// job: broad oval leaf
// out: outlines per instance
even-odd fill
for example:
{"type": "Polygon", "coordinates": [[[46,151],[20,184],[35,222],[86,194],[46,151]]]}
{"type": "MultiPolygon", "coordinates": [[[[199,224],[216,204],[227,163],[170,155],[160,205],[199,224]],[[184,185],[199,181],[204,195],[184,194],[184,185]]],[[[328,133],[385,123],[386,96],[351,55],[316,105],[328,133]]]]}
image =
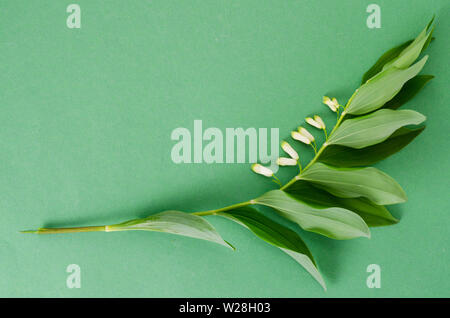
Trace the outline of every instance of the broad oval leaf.
{"type": "Polygon", "coordinates": [[[398,223],[397,219],[391,215],[389,211],[384,206],[378,205],[364,198],[342,198],[334,196],[328,192],[313,186],[312,184],[303,180],[299,180],[284,190],[290,194],[294,194],[306,202],[318,204],[329,207],[342,207],[358,214],[366,223],[369,227],[384,226],[390,225],[398,223]]]}
{"type": "Polygon", "coordinates": [[[325,190],[336,196],[344,198],[351,198],[364,197],[379,205],[387,205],[405,202],[407,198],[405,193],[401,187],[394,179],[383,172],[375,168],[340,168],[334,167],[321,163],[315,163],[304,171],[298,178],[304,180],[311,182],[319,186],[325,190]]]}
{"type": "Polygon", "coordinates": [[[274,246],[279,248],[290,256],[306,269],[307,272],[312,275],[315,280],[326,290],[326,285],[317,267],[313,257],[305,243],[297,233],[288,228],[277,223],[250,207],[246,207],[238,209],[219,213],[218,214],[234,221],[248,229],[261,239],[274,246]]]}
{"type": "Polygon", "coordinates": [[[422,123],[426,118],[425,116],[415,111],[409,110],[399,110],[381,109],[371,114],[351,119],[345,120],[330,137],[326,143],[328,145],[341,145],[359,149],[376,144],[385,140],[398,129],[403,126],[410,125],[416,125],[422,123]]]}
{"type": "Polygon", "coordinates": [[[167,211],[149,216],[145,218],[131,220],[129,221],[107,227],[106,231],[115,231],[138,230],[154,231],[175,234],[209,241],[217,243],[227,247],[234,248],[228,242],[224,241],[212,225],[202,217],[191,214],[178,211],[167,211]]]}
{"type": "Polygon", "coordinates": [[[278,211],[280,215],[300,225],[303,229],[323,235],[330,238],[342,240],[346,239],[350,239],[358,237],[370,237],[370,232],[368,227],[361,217],[351,211],[342,208],[334,207],[326,207],[314,204],[307,203],[301,200],[294,195],[289,194],[281,190],[273,190],[264,194],[260,197],[254,200],[255,204],[271,207],[278,211]]]}
{"type": "Polygon", "coordinates": [[[361,149],[357,149],[345,146],[337,145],[333,145],[327,146],[319,156],[317,161],[340,167],[353,167],[368,166],[382,160],[399,151],[407,145],[426,128],[424,127],[410,129],[403,127],[396,131],[388,138],[384,141],[380,143],[367,147],[361,149]]]}
{"type": "Polygon", "coordinates": [[[392,99],[382,106],[383,108],[392,109],[397,109],[401,106],[406,103],[414,97],[430,80],[435,77],[432,75],[418,75],[406,82],[398,94],[392,99]]]}
{"type": "Polygon", "coordinates": [[[400,90],[406,82],[417,75],[421,71],[429,56],[425,56],[420,61],[406,69],[391,67],[381,72],[369,80],[358,89],[350,99],[345,111],[346,113],[356,115],[366,114],[379,108],[394,97],[400,90]]]}

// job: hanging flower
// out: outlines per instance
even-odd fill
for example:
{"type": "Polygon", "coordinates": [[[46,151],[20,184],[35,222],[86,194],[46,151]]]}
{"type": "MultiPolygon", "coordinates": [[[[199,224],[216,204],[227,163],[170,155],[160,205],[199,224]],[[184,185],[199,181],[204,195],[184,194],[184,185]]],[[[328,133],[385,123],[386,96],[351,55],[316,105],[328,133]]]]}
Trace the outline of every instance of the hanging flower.
{"type": "Polygon", "coordinates": [[[291,133],[291,137],[296,140],[302,142],[306,144],[310,144],[311,142],[311,140],[299,132],[295,131],[292,131],[291,133]]]}
{"type": "Polygon", "coordinates": [[[330,99],[329,97],[325,96],[323,98],[323,103],[327,105],[333,112],[336,112],[339,107],[339,104],[336,98],[330,99]]]}
{"type": "Polygon", "coordinates": [[[314,142],[315,140],[314,136],[311,134],[304,128],[300,126],[299,128],[298,126],[298,132],[310,140],[310,142],[314,142]]]}
{"type": "Polygon", "coordinates": [[[291,158],[281,157],[277,159],[276,163],[280,166],[293,166],[297,165],[297,160],[291,158]]]}
{"type": "Polygon", "coordinates": [[[325,129],[326,127],[325,123],[324,122],[320,116],[316,115],[314,115],[314,119],[321,127],[321,129],[325,129]]]}
{"type": "Polygon", "coordinates": [[[314,119],[310,117],[306,117],[308,118],[305,118],[305,121],[312,126],[313,126],[318,129],[322,129],[322,128],[321,124],[314,119]]]}
{"type": "Polygon", "coordinates": [[[258,174],[264,175],[264,176],[268,177],[272,177],[274,173],[273,172],[273,171],[268,168],[263,166],[259,164],[253,164],[251,167],[252,171],[258,174]]]}
{"type": "Polygon", "coordinates": [[[290,144],[285,141],[284,140],[281,144],[282,149],[293,159],[298,160],[299,158],[299,157],[298,153],[294,150],[290,144]]]}

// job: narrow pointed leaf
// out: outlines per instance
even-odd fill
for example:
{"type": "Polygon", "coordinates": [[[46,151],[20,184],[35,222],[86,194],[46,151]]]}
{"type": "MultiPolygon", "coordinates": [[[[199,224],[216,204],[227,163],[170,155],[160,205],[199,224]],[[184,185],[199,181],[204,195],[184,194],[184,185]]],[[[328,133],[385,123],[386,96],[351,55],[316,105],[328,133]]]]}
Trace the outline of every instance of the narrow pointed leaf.
{"type": "MultiPolygon", "coordinates": [[[[435,37],[432,36],[428,37],[428,38],[422,49],[422,52],[424,52],[431,42],[435,40],[435,37]]],[[[434,30],[434,25],[433,27],[433,32],[434,30]]]]}
{"type": "Polygon", "coordinates": [[[383,108],[392,109],[397,109],[406,103],[414,97],[430,80],[435,77],[431,75],[418,75],[406,82],[398,94],[384,105],[383,108]]]}
{"type": "Polygon", "coordinates": [[[429,56],[425,56],[420,61],[406,69],[391,67],[381,72],[369,80],[358,89],[351,98],[345,111],[349,114],[356,115],[366,114],[379,108],[394,97],[400,90],[406,82],[417,75],[421,71],[429,56]]]}
{"type": "Polygon", "coordinates": [[[293,184],[284,191],[295,195],[304,201],[309,203],[318,204],[329,207],[342,207],[358,214],[366,223],[369,227],[384,226],[390,225],[398,223],[397,219],[393,217],[390,213],[384,206],[378,205],[364,198],[341,198],[334,196],[328,192],[320,189],[307,182],[302,180],[299,180],[293,184]]]}
{"type": "Polygon", "coordinates": [[[224,241],[212,225],[202,217],[191,214],[178,211],[165,211],[145,218],[137,219],[109,226],[107,230],[112,231],[141,230],[162,232],[180,235],[209,241],[233,248],[230,244],[224,241]]]}
{"type": "Polygon", "coordinates": [[[413,42],[409,45],[394,59],[390,61],[384,65],[383,70],[387,69],[391,67],[404,68],[409,67],[418,57],[422,51],[425,45],[428,45],[433,33],[434,28],[427,34],[429,28],[434,19],[434,17],[430,22],[416,38],[413,42]]]}
{"type": "Polygon", "coordinates": [[[315,163],[300,175],[300,179],[311,182],[334,195],[343,198],[351,198],[364,197],[379,205],[384,205],[400,203],[406,201],[406,195],[398,183],[391,177],[379,170],[371,167],[367,168],[337,168],[321,163],[315,163]]]}
{"type": "MultiPolygon", "coordinates": [[[[422,49],[422,53],[424,51],[435,38],[431,36],[430,36],[424,45],[422,49]]],[[[434,21],[435,17],[435,15],[433,15],[432,19],[430,21],[427,26],[426,30],[428,31],[432,25],[434,21]]],[[[433,32],[435,27],[435,26],[432,27],[434,28],[430,31],[433,32]]]]}
{"type": "Polygon", "coordinates": [[[400,45],[393,48],[392,48],[384,53],[376,62],[363,76],[361,84],[363,84],[368,80],[377,74],[382,71],[384,65],[394,59],[407,47],[414,41],[412,40],[408,40],[400,45]]]}
{"type": "Polygon", "coordinates": [[[281,190],[274,190],[266,193],[253,201],[257,204],[268,206],[273,208],[278,211],[280,215],[300,225],[303,229],[323,235],[330,238],[342,240],[346,239],[350,239],[358,237],[370,237],[370,232],[366,224],[360,216],[346,209],[335,207],[326,207],[315,204],[306,203],[294,195],[289,194],[281,190]]]}
{"type": "Polygon", "coordinates": [[[328,140],[327,145],[341,145],[358,149],[370,146],[381,142],[385,140],[397,130],[403,126],[410,125],[416,125],[422,123],[426,118],[425,116],[415,111],[409,110],[399,110],[381,109],[371,114],[351,119],[345,120],[328,140]]]}
{"type": "Polygon", "coordinates": [[[230,219],[247,228],[257,236],[268,243],[279,248],[290,256],[306,269],[307,272],[312,275],[315,280],[326,290],[326,285],[317,267],[313,257],[305,243],[298,234],[290,229],[275,222],[263,215],[253,208],[246,207],[235,210],[217,213],[220,215],[230,219]]]}
{"type": "Polygon", "coordinates": [[[392,134],[389,138],[382,142],[365,148],[359,149],[338,145],[333,145],[327,146],[323,152],[319,156],[318,161],[328,164],[341,167],[353,167],[368,166],[380,161],[401,150],[407,145],[425,129],[425,127],[410,129],[403,127],[392,134]]]}

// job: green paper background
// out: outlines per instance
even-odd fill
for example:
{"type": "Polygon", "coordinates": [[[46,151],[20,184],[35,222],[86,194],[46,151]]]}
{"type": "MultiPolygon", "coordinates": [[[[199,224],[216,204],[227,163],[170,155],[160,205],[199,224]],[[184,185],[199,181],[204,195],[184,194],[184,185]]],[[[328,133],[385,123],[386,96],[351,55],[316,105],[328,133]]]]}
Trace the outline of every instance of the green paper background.
{"type": "MultiPolygon", "coordinates": [[[[82,29],[66,28],[67,1],[2,0],[0,8],[0,296],[41,297],[450,297],[449,210],[449,117],[448,68],[450,5],[447,0],[418,0],[376,1],[381,7],[382,29],[366,28],[366,6],[374,1],[264,1],[260,0],[222,1],[116,1],[81,0],[82,29]],[[436,38],[426,53],[431,55],[423,73],[437,76],[407,107],[426,114],[427,130],[403,151],[377,165],[401,183],[410,200],[390,209],[402,221],[396,226],[372,229],[372,240],[335,241],[297,229],[311,249],[329,286],[326,293],[297,263],[236,224],[217,217],[208,217],[222,235],[238,248],[235,252],[208,242],[161,233],[135,232],[40,236],[18,234],[19,230],[48,226],[75,226],[108,224],[169,209],[188,211],[206,210],[250,199],[272,188],[274,184],[250,171],[249,164],[174,164],[171,160],[171,131],[179,126],[193,129],[193,120],[202,119],[204,127],[279,127],[282,139],[308,115],[319,113],[332,126],[334,117],[320,101],[324,93],[344,102],[358,86],[363,73],[387,49],[417,35],[434,13],[437,17],[436,38]],[[73,262],[81,267],[81,289],[66,288],[66,267],[73,262]],[[373,263],[382,266],[382,288],[368,289],[366,267],[373,263]]],[[[304,161],[310,157],[308,148],[301,148],[304,161]]],[[[286,181],[291,170],[280,174],[286,181]]]]}

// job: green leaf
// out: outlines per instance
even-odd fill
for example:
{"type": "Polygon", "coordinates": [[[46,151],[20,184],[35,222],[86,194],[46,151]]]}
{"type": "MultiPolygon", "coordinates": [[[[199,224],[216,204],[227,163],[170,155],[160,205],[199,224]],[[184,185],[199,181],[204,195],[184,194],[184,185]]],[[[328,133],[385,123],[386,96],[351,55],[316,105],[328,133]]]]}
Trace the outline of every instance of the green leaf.
{"type": "Polygon", "coordinates": [[[109,226],[107,231],[141,230],[162,232],[180,235],[214,242],[235,249],[230,244],[223,240],[213,226],[202,217],[191,214],[178,211],[167,211],[149,216],[145,218],[137,219],[132,220],[118,224],[109,226]]]}
{"type": "Polygon", "coordinates": [[[298,179],[309,181],[315,184],[336,196],[344,198],[351,198],[364,197],[379,205],[384,205],[400,203],[406,201],[406,195],[398,183],[392,178],[378,169],[370,167],[368,168],[337,168],[321,163],[315,163],[302,173],[298,179]]]}
{"type": "Polygon", "coordinates": [[[396,58],[391,60],[384,65],[383,70],[385,70],[391,67],[395,67],[403,69],[410,66],[418,57],[422,51],[425,45],[429,45],[428,44],[431,39],[431,36],[433,32],[434,28],[427,34],[427,32],[431,25],[434,19],[434,17],[430,22],[424,29],[416,38],[413,42],[404,49],[402,51],[396,58]]]}
{"type": "Polygon", "coordinates": [[[326,285],[317,267],[313,257],[305,243],[298,234],[290,229],[275,222],[263,215],[253,208],[247,207],[242,208],[230,211],[217,213],[220,215],[230,219],[247,228],[257,236],[268,243],[279,248],[290,256],[306,269],[321,286],[326,290],[326,285]]]}
{"type": "Polygon", "coordinates": [[[368,80],[377,74],[382,71],[384,65],[390,61],[394,59],[407,47],[413,42],[413,40],[409,40],[404,43],[385,52],[376,62],[363,76],[361,84],[363,84],[368,80]]]}
{"type": "Polygon", "coordinates": [[[378,205],[364,198],[341,198],[334,196],[329,193],[314,186],[308,182],[302,180],[298,180],[284,191],[295,195],[304,201],[309,203],[318,204],[329,207],[341,207],[356,213],[362,218],[369,227],[384,226],[390,225],[398,223],[397,219],[393,217],[390,213],[384,206],[378,205]]]}
{"type": "Polygon", "coordinates": [[[425,64],[429,56],[425,56],[420,61],[406,69],[391,67],[381,72],[369,80],[358,89],[351,98],[346,108],[345,112],[349,114],[358,115],[364,114],[376,110],[382,106],[396,95],[407,81],[416,76],[421,70],[425,64]]]}
{"type": "Polygon", "coordinates": [[[254,200],[255,204],[258,204],[271,207],[278,211],[280,215],[300,225],[303,229],[323,235],[330,238],[342,240],[346,239],[350,239],[358,237],[370,237],[370,232],[367,226],[361,217],[350,211],[342,208],[334,207],[326,207],[314,204],[306,203],[295,196],[287,193],[281,190],[273,190],[264,194],[260,197],[254,200]]]}
{"type": "Polygon", "coordinates": [[[359,149],[379,143],[385,140],[398,129],[403,126],[410,125],[416,125],[422,123],[426,118],[425,116],[415,111],[409,110],[399,110],[381,109],[371,114],[351,119],[345,120],[330,137],[325,144],[330,145],[341,145],[359,149]]]}
{"type": "MultiPolygon", "coordinates": [[[[415,40],[410,40],[385,52],[367,72],[363,76],[361,84],[363,84],[368,80],[377,74],[382,71],[385,65],[391,65],[396,62],[397,63],[406,62],[408,57],[410,58],[417,54],[415,58],[411,60],[407,60],[411,62],[407,66],[413,63],[420,53],[424,51],[431,41],[433,39],[432,35],[433,29],[427,36],[426,33],[429,29],[434,21],[434,16],[426,27],[419,35],[415,40]],[[422,44],[421,51],[417,52],[420,47],[422,44]],[[426,39],[423,44],[423,38],[426,39]],[[404,56],[400,58],[401,54],[404,56]]],[[[398,68],[404,68],[403,66],[398,68]]]]}
{"type": "Polygon", "coordinates": [[[410,129],[403,127],[393,133],[389,138],[382,142],[365,148],[359,149],[338,145],[333,145],[327,146],[318,158],[318,161],[332,165],[342,167],[349,167],[368,166],[382,160],[399,151],[407,145],[426,128],[424,127],[410,129]]]}
{"type": "Polygon", "coordinates": [[[385,104],[384,104],[383,108],[393,109],[397,109],[401,106],[406,103],[414,97],[430,80],[435,77],[431,75],[418,75],[406,82],[398,94],[392,99],[385,104]]]}
{"type": "MultiPolygon", "coordinates": [[[[422,52],[425,51],[425,50],[429,45],[431,42],[435,40],[435,37],[430,36],[424,45],[422,49],[422,52]]],[[[433,32],[434,30],[434,25],[433,27],[433,32]]]]}

